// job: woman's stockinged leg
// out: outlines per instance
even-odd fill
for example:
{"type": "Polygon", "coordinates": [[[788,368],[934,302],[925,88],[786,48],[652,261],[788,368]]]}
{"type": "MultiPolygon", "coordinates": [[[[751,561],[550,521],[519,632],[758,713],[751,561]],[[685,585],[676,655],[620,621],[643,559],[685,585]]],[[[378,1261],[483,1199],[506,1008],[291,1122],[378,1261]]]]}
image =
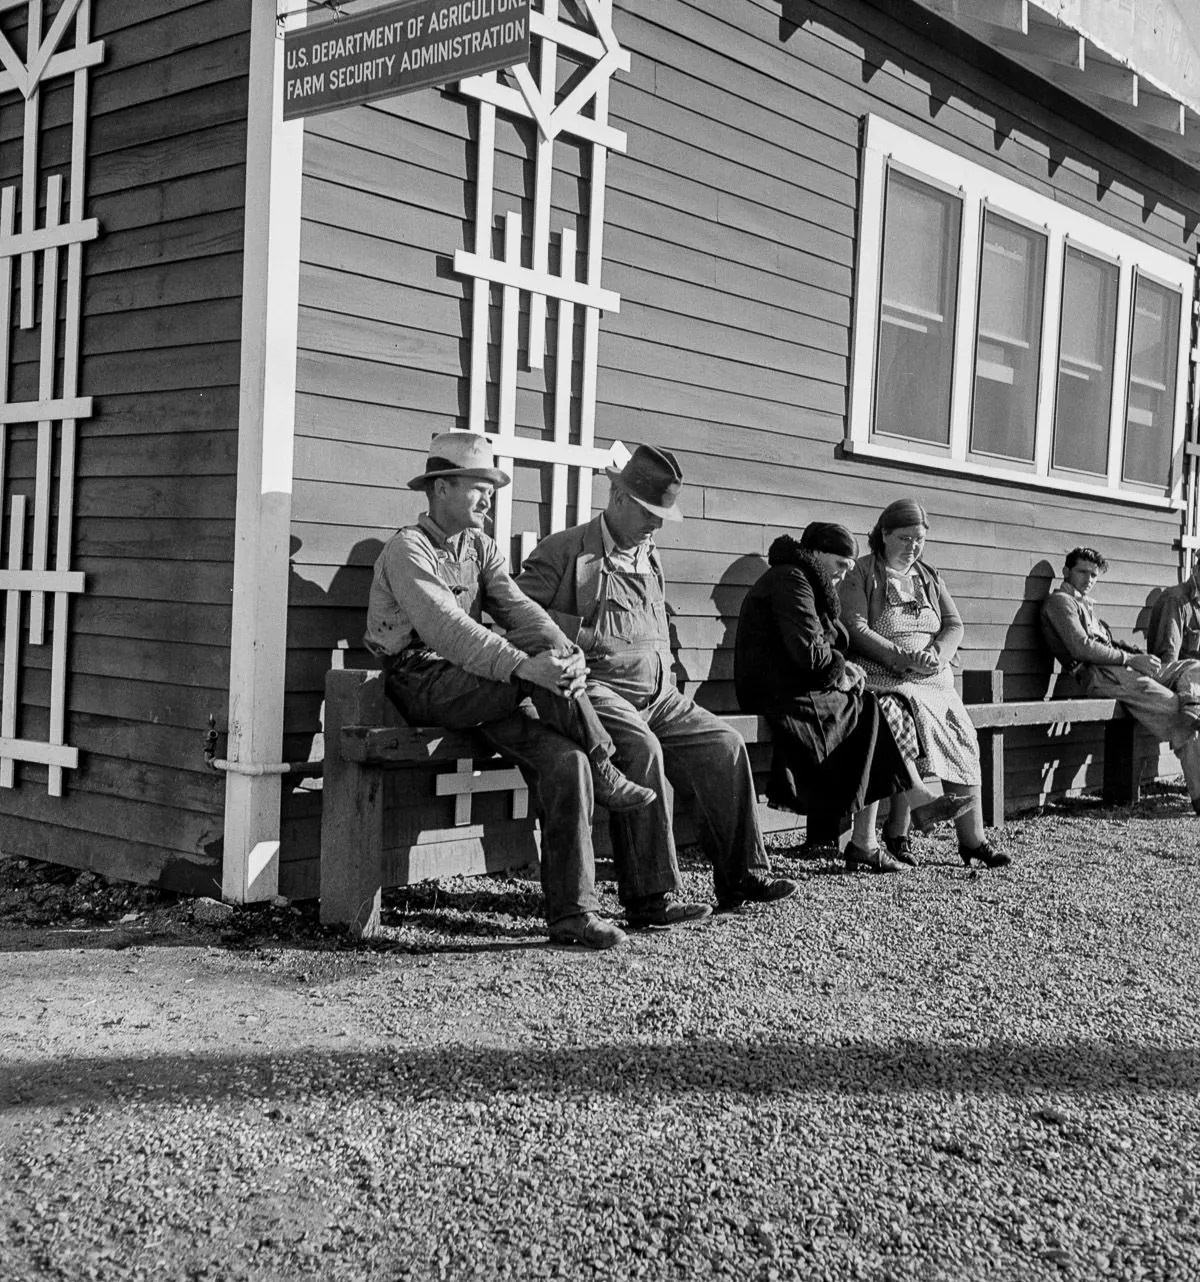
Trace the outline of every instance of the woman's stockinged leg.
{"type": "Polygon", "coordinates": [[[970,810],[954,821],[960,846],[964,849],[975,850],[986,842],[986,836],[982,812],[982,791],[980,786],[943,781],[943,788],[948,795],[970,796],[975,801],[970,810]]]}
{"type": "Polygon", "coordinates": [[[863,850],[871,850],[877,846],[876,827],[878,807],[878,802],[869,804],[860,810],[853,816],[851,839],[854,845],[863,850]]]}
{"type": "Polygon", "coordinates": [[[900,793],[892,796],[889,803],[889,812],[885,824],[886,835],[895,837],[907,835],[910,825],[910,816],[911,810],[910,799],[911,793],[900,793]]]}

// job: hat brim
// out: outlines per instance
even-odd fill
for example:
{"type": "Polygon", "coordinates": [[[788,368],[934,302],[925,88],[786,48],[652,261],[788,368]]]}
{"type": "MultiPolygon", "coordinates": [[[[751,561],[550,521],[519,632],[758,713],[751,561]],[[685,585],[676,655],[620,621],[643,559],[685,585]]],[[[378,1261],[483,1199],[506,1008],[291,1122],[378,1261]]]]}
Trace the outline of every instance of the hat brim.
{"type": "Polygon", "coordinates": [[[610,481],[627,494],[646,510],[666,521],[673,522],[681,522],[684,518],[677,505],[673,504],[669,507],[653,504],[643,499],[636,494],[624,483],[620,470],[609,464],[604,470],[610,481]]]}
{"type": "Polygon", "coordinates": [[[454,468],[449,469],[437,469],[424,473],[408,482],[408,488],[417,490],[427,488],[428,484],[435,479],[459,477],[489,481],[497,490],[511,484],[511,476],[498,469],[454,468]]]}

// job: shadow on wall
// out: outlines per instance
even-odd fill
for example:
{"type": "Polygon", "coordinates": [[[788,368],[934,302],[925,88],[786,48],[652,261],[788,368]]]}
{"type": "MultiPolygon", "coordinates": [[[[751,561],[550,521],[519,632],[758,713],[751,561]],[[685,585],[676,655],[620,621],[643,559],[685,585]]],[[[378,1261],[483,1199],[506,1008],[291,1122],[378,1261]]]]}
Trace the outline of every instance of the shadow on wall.
{"type": "Polygon", "coordinates": [[[1035,564],[1026,576],[1021,602],[1007,630],[997,666],[1004,675],[1004,697],[1008,699],[1034,700],[1048,698],[1052,688],[1054,662],[1041,639],[1040,618],[1041,607],[1053,588],[1056,570],[1049,560],[1043,559],[1035,564]]]}
{"type": "Polygon", "coordinates": [[[323,706],[325,673],[331,668],[374,668],[377,663],[363,645],[368,597],[374,565],[384,545],[379,538],[362,539],[354,545],[343,564],[335,569],[325,588],[320,581],[328,567],[304,564],[301,568],[316,577],[304,577],[295,560],[304,543],[293,535],[290,550],[288,602],[288,643],[289,663],[285,733],[285,752],[289,759],[320,760],[323,756],[323,706]]]}
{"type": "Polygon", "coordinates": [[[711,647],[706,644],[703,648],[712,650],[713,658],[709,675],[700,683],[695,696],[697,703],[715,711],[734,711],[737,706],[733,690],[732,665],[738,617],[746,592],[768,569],[766,560],[760,553],[742,555],[731,563],[713,589],[711,596],[715,608],[716,621],[721,625],[721,636],[711,647]],[[728,660],[719,659],[722,654],[728,654],[728,660]]]}
{"type": "Polygon", "coordinates": [[[1133,629],[1135,633],[1141,633],[1143,646],[1148,649],[1150,622],[1154,607],[1163,593],[1163,588],[1153,588],[1149,592],[1143,605],[1139,611],[1133,629]]]}

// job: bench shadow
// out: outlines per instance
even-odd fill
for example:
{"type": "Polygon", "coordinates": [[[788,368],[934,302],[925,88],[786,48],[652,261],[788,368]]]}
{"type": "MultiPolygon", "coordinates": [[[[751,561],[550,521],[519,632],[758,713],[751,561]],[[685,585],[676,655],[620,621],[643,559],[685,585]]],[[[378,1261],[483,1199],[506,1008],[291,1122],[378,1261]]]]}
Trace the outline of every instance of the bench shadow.
{"type": "Polygon", "coordinates": [[[981,1047],[901,1038],[843,1046],[793,1041],[747,1042],[706,1039],[650,1045],[624,1042],[575,1048],[506,1048],[455,1045],[426,1049],[333,1052],[309,1048],[288,1054],[185,1054],[58,1059],[10,1067],[0,1085],[0,1111],[41,1107],[98,1106],[124,1101],[242,1099],[250,1092],[278,1101],[344,1100],[348,1082],[354,1082],[361,1098],[386,1095],[392,1100],[489,1101],[512,1090],[571,1099],[583,1096],[653,1097],[729,1092],[751,1097],[835,1092],[851,1096],[933,1091],[1027,1099],[1036,1091],[1127,1098],[1167,1091],[1192,1094],[1200,1087],[1200,1058],[1196,1049],[1167,1045],[1078,1040],[1064,1045],[997,1040],[981,1047]]]}

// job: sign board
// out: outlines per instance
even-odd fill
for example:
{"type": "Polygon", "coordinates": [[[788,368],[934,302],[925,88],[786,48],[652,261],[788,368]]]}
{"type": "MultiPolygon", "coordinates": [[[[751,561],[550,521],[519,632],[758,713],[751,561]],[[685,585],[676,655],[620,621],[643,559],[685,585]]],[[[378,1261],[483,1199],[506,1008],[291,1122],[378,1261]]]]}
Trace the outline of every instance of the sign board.
{"type": "Polygon", "coordinates": [[[289,120],[455,80],[529,61],[529,0],[404,0],[360,14],[286,33],[283,119],[289,120]]]}

